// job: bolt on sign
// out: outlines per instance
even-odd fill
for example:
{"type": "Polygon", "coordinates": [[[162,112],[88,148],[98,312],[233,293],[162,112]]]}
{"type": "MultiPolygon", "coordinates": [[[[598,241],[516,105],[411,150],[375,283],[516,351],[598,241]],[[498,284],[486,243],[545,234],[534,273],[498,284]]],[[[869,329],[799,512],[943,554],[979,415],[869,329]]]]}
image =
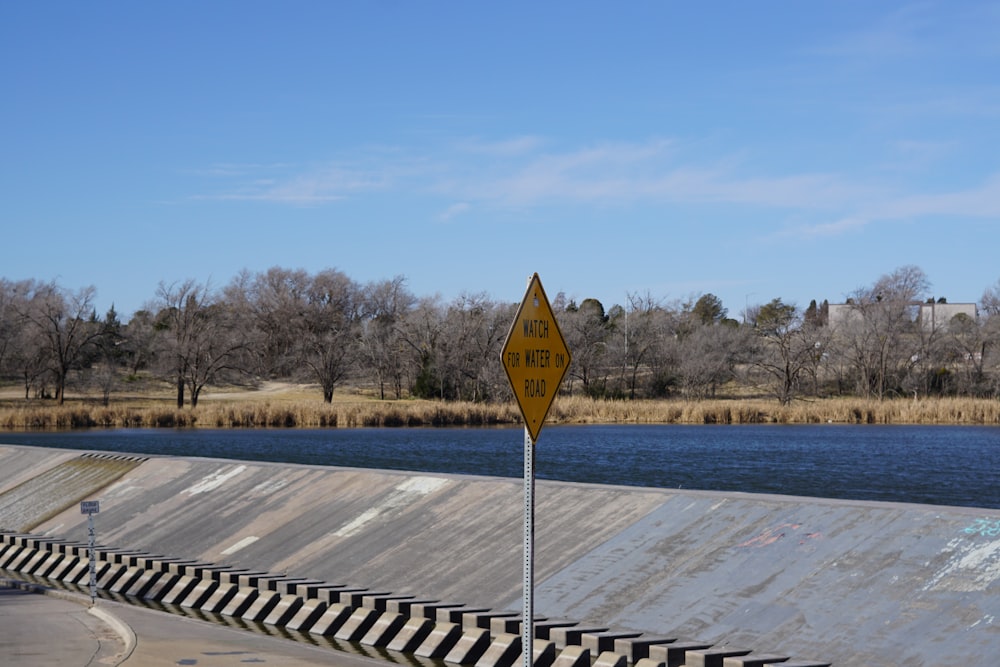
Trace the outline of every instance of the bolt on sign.
{"type": "Polygon", "coordinates": [[[501,351],[501,360],[517,401],[532,441],[535,442],[571,361],[571,357],[537,273],[532,277],[501,351]]]}

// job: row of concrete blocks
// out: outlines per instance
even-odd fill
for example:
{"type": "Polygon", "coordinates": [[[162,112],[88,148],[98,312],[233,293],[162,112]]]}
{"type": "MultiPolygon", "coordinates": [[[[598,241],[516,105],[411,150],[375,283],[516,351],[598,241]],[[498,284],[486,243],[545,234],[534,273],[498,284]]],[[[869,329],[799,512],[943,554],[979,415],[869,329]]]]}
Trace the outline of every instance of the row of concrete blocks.
{"type": "MultiPolygon", "coordinates": [[[[294,633],[306,633],[452,663],[480,667],[512,667],[522,662],[520,617],[515,613],[479,609],[306,579],[238,569],[223,565],[149,555],[138,551],[95,547],[95,574],[97,587],[110,594],[155,601],[165,606],[178,606],[283,628],[294,633]]],[[[783,655],[755,654],[749,650],[667,638],[655,638],[598,627],[583,628],[572,622],[535,619],[532,655],[534,667],[704,667],[829,667],[829,663],[789,658],[783,655]]],[[[88,546],[34,535],[0,533],[0,569],[33,577],[86,586],[91,578],[88,546]]]]}

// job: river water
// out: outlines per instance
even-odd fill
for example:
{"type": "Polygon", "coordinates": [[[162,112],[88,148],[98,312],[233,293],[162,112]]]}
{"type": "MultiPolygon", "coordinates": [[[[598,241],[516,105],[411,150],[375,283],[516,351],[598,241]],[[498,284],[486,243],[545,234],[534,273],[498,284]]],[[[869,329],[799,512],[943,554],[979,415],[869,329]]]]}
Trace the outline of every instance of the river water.
{"type": "MultiPolygon", "coordinates": [[[[1000,427],[953,426],[800,425],[690,426],[678,425],[587,425],[545,427],[536,446],[536,477],[542,479],[652,487],[731,491],[965,506],[1000,509],[1000,427]]],[[[523,428],[366,428],[306,430],[127,429],[54,432],[0,433],[0,443],[146,454],[190,456],[509,477],[523,477],[523,428]]]]}

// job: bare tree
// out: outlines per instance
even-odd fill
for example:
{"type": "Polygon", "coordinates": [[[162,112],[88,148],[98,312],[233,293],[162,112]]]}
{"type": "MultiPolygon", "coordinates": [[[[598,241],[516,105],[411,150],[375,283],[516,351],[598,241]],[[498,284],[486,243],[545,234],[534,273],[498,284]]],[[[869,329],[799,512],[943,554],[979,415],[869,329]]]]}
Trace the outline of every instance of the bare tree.
{"type": "Polygon", "coordinates": [[[580,382],[586,395],[594,397],[604,396],[606,390],[607,380],[611,370],[607,364],[607,344],[611,328],[603,306],[599,300],[589,298],[582,301],[579,307],[572,303],[568,304],[565,311],[557,314],[567,346],[572,352],[572,361],[569,368],[569,377],[580,382]]]}
{"type": "Polygon", "coordinates": [[[918,267],[906,266],[883,276],[871,287],[856,290],[848,301],[851,306],[848,318],[837,325],[836,338],[837,348],[855,369],[858,390],[864,397],[883,399],[895,388],[902,386],[902,381],[919,350],[914,346],[912,334],[917,326],[913,310],[918,307],[920,296],[929,286],[926,276],[918,267]]]}
{"type": "Polygon", "coordinates": [[[404,320],[402,327],[402,336],[409,351],[410,366],[413,370],[412,389],[415,396],[423,398],[446,398],[446,390],[441,372],[441,345],[445,320],[445,310],[438,295],[426,297],[420,299],[404,320]]]}
{"type": "Polygon", "coordinates": [[[397,276],[393,279],[371,283],[363,289],[362,323],[360,339],[361,349],[369,370],[374,374],[380,397],[384,400],[386,393],[386,383],[390,385],[396,399],[402,398],[406,348],[403,337],[402,323],[417,299],[405,288],[405,277],[397,276]]]}
{"type": "Polygon", "coordinates": [[[768,380],[774,394],[782,405],[790,404],[799,390],[801,376],[808,372],[816,351],[814,341],[806,334],[801,315],[794,305],[784,303],[777,298],[761,307],[757,314],[754,329],[756,343],[751,358],[751,366],[756,369],[768,380]]]}
{"type": "Polygon", "coordinates": [[[66,385],[70,371],[80,366],[102,331],[92,322],[93,302],[96,292],[95,288],[87,287],[74,292],[62,289],[54,283],[35,284],[28,299],[19,305],[23,309],[20,313],[29,334],[37,341],[40,358],[51,375],[54,383],[55,397],[59,404],[64,403],[66,385]]]}
{"type": "Polygon", "coordinates": [[[184,407],[186,387],[190,392],[190,405],[196,407],[202,390],[208,384],[239,373],[244,369],[240,358],[246,347],[243,335],[245,329],[236,318],[233,311],[213,293],[208,284],[200,284],[191,279],[179,284],[167,285],[160,283],[157,292],[156,315],[156,328],[160,333],[160,366],[176,386],[177,408],[184,407]]]}
{"type": "Polygon", "coordinates": [[[290,270],[273,266],[265,272],[252,275],[245,272],[237,276],[226,289],[226,300],[233,307],[243,312],[248,322],[249,343],[256,361],[256,372],[260,375],[281,378],[290,378],[297,375],[301,361],[300,337],[305,325],[305,316],[308,309],[308,295],[313,278],[304,270],[290,270]]]}
{"type": "Polygon", "coordinates": [[[335,388],[347,375],[357,354],[357,341],[360,307],[359,290],[356,284],[340,271],[329,269],[315,275],[308,286],[298,346],[300,358],[316,381],[320,384],[325,402],[331,403],[335,388]]]}

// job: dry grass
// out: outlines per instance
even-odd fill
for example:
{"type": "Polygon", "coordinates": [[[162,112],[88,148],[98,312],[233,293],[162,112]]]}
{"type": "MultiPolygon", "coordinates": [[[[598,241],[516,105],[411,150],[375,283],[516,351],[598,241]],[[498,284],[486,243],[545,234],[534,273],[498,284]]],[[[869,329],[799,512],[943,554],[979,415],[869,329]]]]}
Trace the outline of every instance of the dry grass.
{"type": "Polygon", "coordinates": [[[838,423],[861,424],[958,424],[967,425],[1000,424],[1000,401],[989,399],[955,398],[937,398],[915,401],[906,399],[879,401],[850,398],[837,398],[796,402],[785,407],[772,400],[746,399],[690,401],[594,401],[576,397],[555,402],[551,416],[556,421],[573,423],[759,424],[763,423],[782,424],[838,423]]]}
{"type": "MultiPolygon", "coordinates": [[[[315,390],[292,385],[271,387],[266,391],[235,391],[206,395],[197,408],[177,409],[168,397],[151,395],[116,399],[106,408],[90,398],[71,401],[60,407],[49,401],[28,401],[9,398],[0,401],[0,430],[45,430],[87,428],[291,428],[465,426],[516,425],[522,420],[515,404],[492,404],[414,400],[382,401],[358,393],[337,395],[331,405],[320,401],[315,390]]],[[[785,407],[766,399],[605,401],[576,397],[558,397],[550,412],[548,423],[578,424],[601,423],[661,424],[797,424],[822,423],[883,424],[1000,424],[1000,400],[956,398],[878,401],[848,398],[801,401],[785,407]]]]}

